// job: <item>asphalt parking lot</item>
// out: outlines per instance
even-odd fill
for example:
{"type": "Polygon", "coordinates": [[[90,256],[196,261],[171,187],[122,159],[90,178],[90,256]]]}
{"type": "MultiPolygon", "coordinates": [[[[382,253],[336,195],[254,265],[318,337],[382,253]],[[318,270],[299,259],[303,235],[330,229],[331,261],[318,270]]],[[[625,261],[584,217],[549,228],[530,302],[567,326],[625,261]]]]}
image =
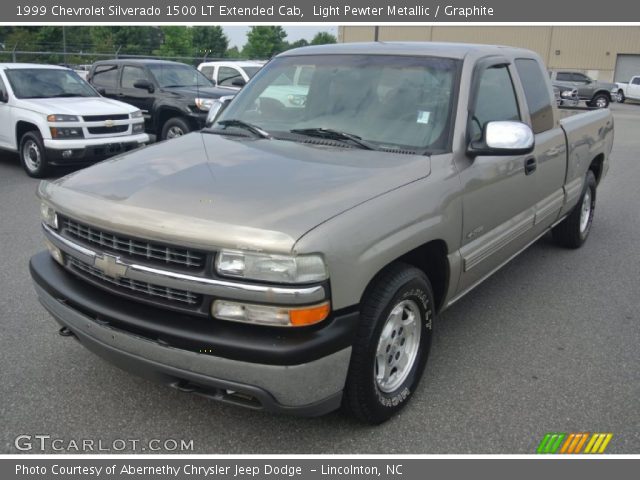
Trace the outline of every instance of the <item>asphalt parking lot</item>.
{"type": "Polygon", "coordinates": [[[114,439],[174,439],[193,440],[193,452],[211,454],[290,453],[532,453],[546,432],[613,432],[607,453],[640,453],[640,123],[640,105],[614,104],[615,140],[609,175],[599,187],[595,218],[589,241],[580,251],[558,249],[546,236],[440,317],[426,374],[411,404],[398,417],[379,427],[364,426],[338,413],[313,420],[279,416],[222,405],[145,381],[123,372],[94,356],[74,341],[57,335],[57,326],[36,300],[27,268],[30,256],[44,248],[39,229],[39,208],[34,193],[37,183],[23,172],[15,154],[0,153],[0,453],[18,453],[13,442],[19,434],[45,434],[66,440],[96,439],[110,445],[114,439]]]}

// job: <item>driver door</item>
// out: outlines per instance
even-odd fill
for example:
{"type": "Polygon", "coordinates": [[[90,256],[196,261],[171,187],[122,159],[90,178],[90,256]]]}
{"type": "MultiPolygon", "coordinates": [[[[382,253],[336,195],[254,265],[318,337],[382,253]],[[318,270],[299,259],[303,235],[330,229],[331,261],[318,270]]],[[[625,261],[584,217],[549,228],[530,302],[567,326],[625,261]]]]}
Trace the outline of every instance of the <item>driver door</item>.
{"type": "MultiPolygon", "coordinates": [[[[463,232],[460,252],[463,262],[458,292],[462,292],[470,288],[500,266],[521,249],[530,241],[534,220],[537,197],[535,177],[531,165],[535,165],[535,156],[531,153],[525,155],[460,157],[457,161],[463,194],[463,232]]],[[[484,128],[489,121],[521,121],[522,108],[513,81],[513,68],[506,59],[498,60],[494,58],[483,65],[479,62],[475,72],[470,101],[475,103],[469,114],[467,139],[469,143],[482,137],[484,128]]]]}

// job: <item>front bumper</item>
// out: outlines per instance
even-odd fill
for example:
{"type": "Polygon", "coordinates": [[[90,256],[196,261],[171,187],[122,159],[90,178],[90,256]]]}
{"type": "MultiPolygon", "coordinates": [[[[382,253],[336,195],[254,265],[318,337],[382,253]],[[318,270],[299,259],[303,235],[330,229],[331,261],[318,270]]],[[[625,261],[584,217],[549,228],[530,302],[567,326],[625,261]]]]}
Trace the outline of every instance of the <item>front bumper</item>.
{"type": "Polygon", "coordinates": [[[351,349],[358,313],[351,312],[329,320],[327,325],[319,329],[279,330],[212,320],[203,328],[201,318],[196,321],[175,313],[125,300],[113,301],[113,296],[83,282],[67,272],[54,261],[46,251],[31,258],[30,269],[39,299],[60,325],[67,327],[86,348],[124,369],[186,391],[202,394],[217,400],[253,408],[304,415],[320,415],[336,409],[340,404],[350,359],[351,349]],[[185,326],[177,335],[200,341],[201,351],[185,348],[173,339],[180,324],[185,326]]]}
{"type": "Polygon", "coordinates": [[[59,140],[45,139],[44,144],[49,162],[53,165],[66,165],[76,163],[96,162],[137,148],[149,142],[149,137],[147,133],[141,134],[93,139],[59,140]],[[63,152],[71,152],[71,154],[65,153],[63,156],[63,152]]]}

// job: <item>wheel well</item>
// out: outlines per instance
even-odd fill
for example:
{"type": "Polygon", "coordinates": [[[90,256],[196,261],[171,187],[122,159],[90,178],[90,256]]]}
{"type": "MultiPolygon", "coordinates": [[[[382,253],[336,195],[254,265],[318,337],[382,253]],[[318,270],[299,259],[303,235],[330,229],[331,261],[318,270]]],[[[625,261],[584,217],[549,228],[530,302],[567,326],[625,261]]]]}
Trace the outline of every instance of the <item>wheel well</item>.
{"type": "Polygon", "coordinates": [[[21,138],[24,134],[30,131],[39,131],[38,127],[34,124],[27,122],[23,121],[19,121],[16,126],[16,145],[19,151],[21,138]]]}
{"type": "MultiPolygon", "coordinates": [[[[450,273],[447,258],[447,254],[448,250],[445,242],[441,240],[433,240],[403,255],[389,264],[398,262],[411,265],[423,271],[429,279],[433,290],[435,304],[437,312],[441,310],[447,291],[450,273]]],[[[389,265],[382,268],[371,281],[365,292],[369,289],[369,287],[389,265]]]]}
{"type": "Polygon", "coordinates": [[[589,170],[593,171],[594,175],[596,179],[596,184],[598,184],[600,180],[602,173],[603,168],[604,156],[603,154],[600,154],[592,161],[589,167],[589,170]]]}
{"type": "Polygon", "coordinates": [[[592,99],[595,98],[600,95],[602,95],[606,96],[610,101],[611,97],[610,92],[605,90],[599,90],[601,91],[596,91],[593,96],[592,99]]]}
{"type": "Polygon", "coordinates": [[[184,119],[191,126],[191,122],[188,117],[184,116],[180,111],[168,108],[165,109],[161,110],[158,116],[157,125],[157,134],[160,135],[162,131],[164,124],[170,119],[175,117],[179,117],[184,119]]]}

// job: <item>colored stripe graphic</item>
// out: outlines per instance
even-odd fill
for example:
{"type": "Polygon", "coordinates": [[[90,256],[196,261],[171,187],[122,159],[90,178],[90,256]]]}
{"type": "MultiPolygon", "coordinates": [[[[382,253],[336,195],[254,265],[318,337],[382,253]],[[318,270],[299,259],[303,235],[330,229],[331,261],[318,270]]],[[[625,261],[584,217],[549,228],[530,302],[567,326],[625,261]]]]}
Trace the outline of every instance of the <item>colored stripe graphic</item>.
{"type": "Polygon", "coordinates": [[[612,433],[595,433],[591,435],[588,433],[583,432],[581,433],[547,433],[541,441],[537,449],[537,454],[577,454],[581,453],[590,454],[600,454],[604,453],[613,435],[612,433]]]}

